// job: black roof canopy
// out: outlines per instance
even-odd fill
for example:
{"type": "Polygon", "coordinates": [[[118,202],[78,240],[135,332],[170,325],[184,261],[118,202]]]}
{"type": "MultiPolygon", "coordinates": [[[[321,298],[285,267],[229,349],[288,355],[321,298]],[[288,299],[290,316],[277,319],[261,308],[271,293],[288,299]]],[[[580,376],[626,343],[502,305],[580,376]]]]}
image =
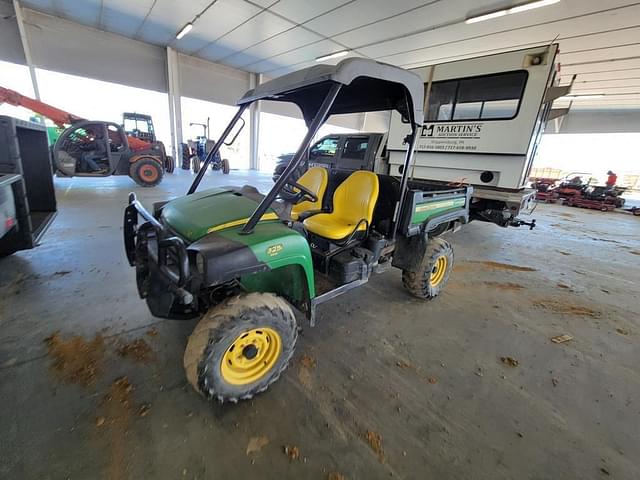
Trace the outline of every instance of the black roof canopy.
{"type": "Polygon", "coordinates": [[[424,83],[418,75],[398,67],[363,58],[348,58],[335,65],[317,65],[284,75],[264,83],[249,91],[236,103],[240,105],[259,100],[283,101],[295,103],[301,110],[306,122],[310,123],[315,116],[332,83],[341,83],[342,87],[330,110],[328,115],[388,110],[396,110],[413,123],[423,124],[424,83]]]}

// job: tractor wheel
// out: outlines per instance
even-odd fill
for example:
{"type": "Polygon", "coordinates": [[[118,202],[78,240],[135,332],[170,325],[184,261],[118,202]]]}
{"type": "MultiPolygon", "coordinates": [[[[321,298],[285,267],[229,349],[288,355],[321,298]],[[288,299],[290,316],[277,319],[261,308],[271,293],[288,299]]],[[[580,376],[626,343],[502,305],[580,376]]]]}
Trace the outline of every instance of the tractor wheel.
{"type": "Polygon", "coordinates": [[[201,162],[199,158],[196,156],[195,156],[191,158],[191,163],[193,171],[193,173],[197,173],[196,174],[200,171],[201,166],[201,162]]]}
{"type": "Polygon", "coordinates": [[[181,169],[186,170],[190,170],[191,166],[191,153],[188,144],[182,143],[180,149],[182,161],[181,164],[181,169]]]}
{"type": "Polygon", "coordinates": [[[168,173],[173,173],[175,169],[175,161],[173,157],[171,156],[166,156],[165,161],[165,172],[168,173]]]}
{"type": "Polygon", "coordinates": [[[224,173],[225,175],[230,173],[230,164],[228,159],[222,159],[221,161],[223,175],[224,173]]]}
{"type": "Polygon", "coordinates": [[[163,169],[159,162],[150,158],[143,158],[136,161],[131,164],[129,174],[132,179],[139,185],[145,187],[152,187],[158,185],[161,181],[163,177],[163,169]]]}
{"type": "Polygon", "coordinates": [[[447,282],[454,263],[454,254],[451,245],[446,241],[440,238],[430,238],[427,247],[423,260],[417,271],[413,271],[403,270],[402,278],[404,287],[414,296],[419,298],[428,300],[437,296],[443,289],[447,282]]]}
{"type": "Polygon", "coordinates": [[[194,388],[207,398],[236,403],[240,400],[249,399],[265,390],[278,379],[287,366],[293,354],[298,335],[295,317],[289,304],[279,297],[270,293],[251,293],[234,297],[211,309],[200,321],[189,338],[184,356],[184,366],[187,378],[194,388]]]}

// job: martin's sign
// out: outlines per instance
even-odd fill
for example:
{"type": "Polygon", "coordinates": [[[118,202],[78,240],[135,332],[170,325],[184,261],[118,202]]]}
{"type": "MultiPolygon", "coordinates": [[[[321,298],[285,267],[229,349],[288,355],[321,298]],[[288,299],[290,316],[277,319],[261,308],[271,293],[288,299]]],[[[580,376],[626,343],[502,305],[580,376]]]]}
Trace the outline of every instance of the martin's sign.
{"type": "Polygon", "coordinates": [[[481,139],[484,123],[432,123],[423,125],[420,131],[420,135],[416,147],[417,151],[436,151],[463,152],[472,153],[478,151],[478,144],[481,139]]]}
{"type": "Polygon", "coordinates": [[[438,123],[436,124],[427,124],[423,125],[420,135],[422,137],[449,138],[478,138],[482,130],[483,123],[463,124],[458,124],[438,123]]]}

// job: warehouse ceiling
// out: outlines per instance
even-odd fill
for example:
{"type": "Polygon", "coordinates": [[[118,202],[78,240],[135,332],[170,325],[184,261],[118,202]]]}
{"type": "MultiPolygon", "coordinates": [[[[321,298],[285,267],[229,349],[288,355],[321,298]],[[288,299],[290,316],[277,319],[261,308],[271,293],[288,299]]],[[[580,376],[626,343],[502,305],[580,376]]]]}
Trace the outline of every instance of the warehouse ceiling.
{"type": "Polygon", "coordinates": [[[464,23],[467,18],[522,3],[522,1],[469,0],[231,0],[21,0],[22,6],[157,45],[170,46],[183,53],[251,72],[263,73],[271,77],[314,64],[317,57],[345,50],[350,51],[349,55],[366,57],[409,68],[488,54],[556,41],[560,43],[561,81],[567,83],[577,74],[572,94],[597,96],[574,99],[573,107],[640,108],[640,3],[627,0],[564,0],[545,7],[471,24],[464,23]],[[188,22],[193,22],[193,29],[179,41],[175,35],[188,22]]]}

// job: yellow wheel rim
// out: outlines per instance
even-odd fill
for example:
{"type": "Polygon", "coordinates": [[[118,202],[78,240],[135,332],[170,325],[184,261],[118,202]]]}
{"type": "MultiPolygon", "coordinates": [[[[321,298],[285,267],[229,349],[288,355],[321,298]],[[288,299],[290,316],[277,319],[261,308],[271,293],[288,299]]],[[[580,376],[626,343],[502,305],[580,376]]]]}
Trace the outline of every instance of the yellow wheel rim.
{"type": "Polygon", "coordinates": [[[280,355],[282,348],[282,344],[280,336],[276,331],[270,328],[257,328],[242,333],[227,349],[222,358],[220,368],[223,379],[230,384],[239,385],[245,385],[258,381],[272,369],[280,355]]]}
{"type": "Polygon", "coordinates": [[[430,283],[432,287],[438,286],[444,279],[448,264],[448,260],[446,256],[441,256],[436,259],[430,275],[430,283]]]}

